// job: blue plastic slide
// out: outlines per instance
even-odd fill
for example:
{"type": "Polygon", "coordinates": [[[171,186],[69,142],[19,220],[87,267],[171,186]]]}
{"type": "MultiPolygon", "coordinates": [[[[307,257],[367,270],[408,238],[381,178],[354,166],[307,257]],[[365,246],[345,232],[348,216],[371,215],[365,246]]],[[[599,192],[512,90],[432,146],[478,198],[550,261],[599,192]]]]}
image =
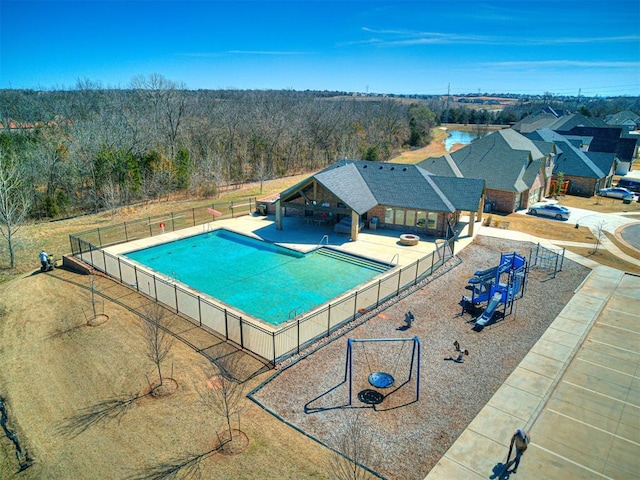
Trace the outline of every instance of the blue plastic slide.
{"type": "Polygon", "coordinates": [[[502,297],[502,292],[495,292],[481,316],[476,320],[475,325],[483,327],[490,321],[497,307],[501,303],[502,297]]]}

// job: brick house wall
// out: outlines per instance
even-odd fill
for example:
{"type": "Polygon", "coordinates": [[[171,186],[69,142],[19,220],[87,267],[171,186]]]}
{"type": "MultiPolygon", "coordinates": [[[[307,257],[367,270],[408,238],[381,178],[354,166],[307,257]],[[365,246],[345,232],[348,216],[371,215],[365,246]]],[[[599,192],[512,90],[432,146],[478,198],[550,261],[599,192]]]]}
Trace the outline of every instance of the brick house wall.
{"type": "Polygon", "coordinates": [[[598,179],[585,177],[569,176],[565,175],[565,180],[569,180],[570,182],[568,193],[574,195],[589,197],[593,196],[595,194],[598,181],[598,179]]]}
{"type": "Polygon", "coordinates": [[[495,206],[492,210],[500,212],[512,213],[515,207],[515,203],[516,193],[500,190],[486,189],[486,198],[485,202],[495,202],[495,206]]]}

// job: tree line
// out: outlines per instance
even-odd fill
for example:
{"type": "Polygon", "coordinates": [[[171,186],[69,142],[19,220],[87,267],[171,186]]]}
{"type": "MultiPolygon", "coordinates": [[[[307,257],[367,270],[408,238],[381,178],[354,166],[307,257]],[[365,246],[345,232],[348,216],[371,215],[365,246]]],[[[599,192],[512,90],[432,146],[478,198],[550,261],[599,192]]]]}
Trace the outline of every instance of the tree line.
{"type": "Polygon", "coordinates": [[[422,146],[430,142],[430,129],[438,124],[438,116],[425,105],[381,98],[367,101],[318,92],[274,91],[192,91],[159,75],[135,79],[127,89],[103,89],[88,82],[78,84],[73,90],[44,92],[13,90],[0,91],[0,160],[5,167],[19,170],[22,185],[30,190],[30,216],[41,218],[114,207],[136,201],[155,199],[177,192],[192,196],[214,196],[222,188],[250,181],[260,181],[319,169],[343,157],[385,161],[407,146],[422,146]]]}
{"type": "MultiPolygon", "coordinates": [[[[431,141],[430,130],[441,123],[510,124],[539,109],[541,105],[534,102],[524,102],[495,111],[462,107],[451,108],[442,96],[414,98],[355,97],[342,92],[292,91],[188,90],[184,85],[155,74],[136,78],[125,88],[105,88],[88,80],[80,81],[72,89],[44,91],[22,90],[0,90],[0,168],[18,178],[29,199],[28,215],[37,218],[53,218],[71,213],[113,208],[133,202],[157,199],[179,192],[189,196],[209,197],[230,186],[318,170],[343,157],[370,160],[388,160],[404,149],[425,146],[431,141]]],[[[543,103],[566,108],[594,108],[594,113],[605,114],[605,107],[621,110],[626,106],[606,101],[577,105],[546,98],[543,103]]]]}

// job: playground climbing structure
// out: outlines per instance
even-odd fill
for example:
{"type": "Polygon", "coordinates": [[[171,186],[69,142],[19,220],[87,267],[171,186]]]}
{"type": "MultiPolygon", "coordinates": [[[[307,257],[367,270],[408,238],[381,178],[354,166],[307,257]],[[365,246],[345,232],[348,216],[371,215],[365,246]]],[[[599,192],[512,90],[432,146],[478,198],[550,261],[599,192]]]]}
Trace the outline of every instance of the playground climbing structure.
{"type": "Polygon", "coordinates": [[[483,313],[475,319],[475,327],[481,329],[492,321],[497,311],[502,307],[502,318],[506,317],[509,309],[508,315],[513,313],[514,302],[524,296],[528,271],[528,264],[526,258],[514,252],[501,254],[500,262],[498,265],[485,270],[476,271],[474,275],[468,282],[472,294],[463,296],[461,301],[463,312],[468,309],[478,307],[486,303],[483,313]]]}

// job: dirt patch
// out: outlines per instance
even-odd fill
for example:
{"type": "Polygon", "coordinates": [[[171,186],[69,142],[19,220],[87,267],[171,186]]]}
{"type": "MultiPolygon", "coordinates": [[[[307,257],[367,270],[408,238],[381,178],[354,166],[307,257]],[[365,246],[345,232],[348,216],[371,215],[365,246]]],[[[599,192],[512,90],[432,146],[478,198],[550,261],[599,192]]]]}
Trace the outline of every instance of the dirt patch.
{"type": "Polygon", "coordinates": [[[97,315],[90,317],[87,321],[87,326],[94,327],[102,325],[108,321],[109,317],[108,315],[104,314],[97,314],[97,315]]]}
{"type": "Polygon", "coordinates": [[[236,429],[232,429],[231,434],[231,439],[228,439],[230,435],[228,429],[219,434],[219,440],[214,446],[215,450],[224,455],[237,455],[245,451],[249,445],[249,439],[245,433],[236,429]]]}
{"type": "Polygon", "coordinates": [[[175,394],[178,390],[178,382],[172,378],[166,377],[162,379],[162,384],[160,384],[160,379],[153,382],[148,393],[153,398],[161,398],[169,396],[175,394]]]}
{"type": "Polygon", "coordinates": [[[342,337],[282,371],[255,394],[255,398],[267,408],[306,433],[337,449],[344,441],[346,418],[357,414],[366,435],[361,441],[370,442],[373,450],[370,467],[388,478],[401,479],[422,479],[494,394],[567,303],[590,270],[566,259],[563,271],[552,281],[541,271],[531,270],[524,297],[515,303],[513,311],[497,323],[478,332],[473,330],[474,315],[462,311],[460,300],[467,293],[468,280],[476,270],[486,269],[499,263],[501,253],[517,252],[527,257],[532,244],[478,236],[473,244],[460,253],[461,264],[342,337]],[[410,379],[411,342],[364,343],[353,348],[351,394],[346,376],[347,337],[360,339],[385,338],[410,338],[419,337],[421,347],[420,376],[414,371],[410,379]],[[358,400],[358,394],[369,387],[367,376],[372,370],[393,373],[399,385],[395,391],[382,390],[384,401],[378,405],[368,405],[358,400]],[[463,362],[456,362],[455,341],[470,352],[463,362]],[[403,329],[405,314],[412,311],[415,318],[411,329],[403,329]],[[420,382],[419,398],[416,402],[416,391],[418,378],[420,382]]]}

